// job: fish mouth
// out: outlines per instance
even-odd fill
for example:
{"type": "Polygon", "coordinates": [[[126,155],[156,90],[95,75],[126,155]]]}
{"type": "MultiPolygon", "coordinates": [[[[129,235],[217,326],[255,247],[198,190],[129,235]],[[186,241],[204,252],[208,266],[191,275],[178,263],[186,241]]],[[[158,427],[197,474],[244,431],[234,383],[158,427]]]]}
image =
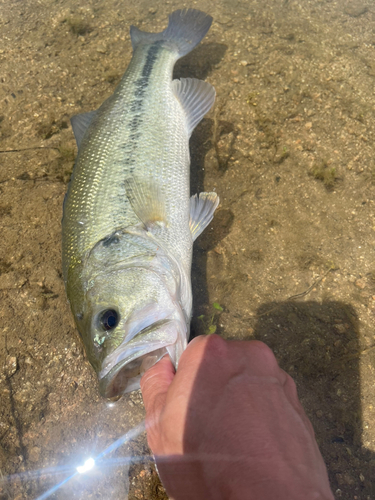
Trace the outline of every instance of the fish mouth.
{"type": "Polygon", "coordinates": [[[145,329],[145,333],[141,332],[129,342],[124,341],[118,348],[104,359],[102,369],[99,374],[99,388],[101,395],[107,398],[115,398],[127,392],[139,389],[140,385],[140,380],[144,372],[162,358],[165,354],[169,354],[173,363],[173,345],[177,343],[180,329],[178,325],[179,321],[171,320],[166,321],[159,322],[159,326],[151,330],[149,328],[145,329]]]}

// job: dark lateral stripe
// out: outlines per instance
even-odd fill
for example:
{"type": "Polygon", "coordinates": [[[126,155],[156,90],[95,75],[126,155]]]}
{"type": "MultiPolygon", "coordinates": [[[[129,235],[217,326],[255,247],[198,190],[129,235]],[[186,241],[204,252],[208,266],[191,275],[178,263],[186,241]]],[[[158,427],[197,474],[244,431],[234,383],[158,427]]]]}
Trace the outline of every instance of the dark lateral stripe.
{"type": "Polygon", "coordinates": [[[133,172],[135,161],[134,154],[138,145],[138,140],[141,135],[139,129],[143,122],[143,113],[144,97],[150,82],[150,77],[163,42],[159,41],[153,44],[149,47],[141,75],[135,82],[135,88],[132,101],[130,105],[130,109],[131,117],[128,123],[130,134],[128,142],[120,147],[124,150],[125,156],[124,160],[126,165],[130,166],[130,172],[133,172]]]}

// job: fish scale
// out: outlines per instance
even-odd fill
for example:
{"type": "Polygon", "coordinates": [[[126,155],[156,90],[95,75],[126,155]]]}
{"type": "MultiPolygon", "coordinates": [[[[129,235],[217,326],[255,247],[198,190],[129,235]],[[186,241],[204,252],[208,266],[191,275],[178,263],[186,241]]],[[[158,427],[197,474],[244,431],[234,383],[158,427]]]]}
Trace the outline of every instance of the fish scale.
{"type": "Polygon", "coordinates": [[[168,27],[160,34],[143,33],[132,26],[131,35],[134,52],[130,63],[117,88],[98,110],[73,117],[72,123],[78,146],[78,155],[64,204],[63,227],[63,273],[68,297],[77,326],[85,344],[88,357],[98,373],[102,395],[111,396],[138,387],[142,366],[154,362],[167,352],[176,366],[187,341],[192,304],[190,274],[193,241],[211,220],[219,201],[216,193],[203,193],[192,203],[190,199],[190,169],[189,138],[193,129],[212,105],[215,97],[214,88],[207,83],[192,79],[172,81],[173,68],[176,61],[198,44],[208,30],[212,19],[205,14],[191,8],[171,13],[168,27]],[[129,342],[129,328],[135,334],[129,342]]]}

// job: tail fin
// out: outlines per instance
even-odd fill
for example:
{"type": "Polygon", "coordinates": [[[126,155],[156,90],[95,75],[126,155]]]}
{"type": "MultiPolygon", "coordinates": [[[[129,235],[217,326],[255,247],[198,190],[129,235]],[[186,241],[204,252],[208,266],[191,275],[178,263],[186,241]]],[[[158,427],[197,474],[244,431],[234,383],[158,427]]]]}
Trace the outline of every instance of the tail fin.
{"type": "Polygon", "coordinates": [[[150,33],[144,32],[131,25],[130,32],[133,49],[134,51],[139,44],[151,44],[157,41],[163,41],[177,49],[180,58],[197,46],[207,33],[212,23],[212,17],[196,9],[185,9],[183,10],[178,10],[170,14],[168,27],[162,33],[150,33]]]}

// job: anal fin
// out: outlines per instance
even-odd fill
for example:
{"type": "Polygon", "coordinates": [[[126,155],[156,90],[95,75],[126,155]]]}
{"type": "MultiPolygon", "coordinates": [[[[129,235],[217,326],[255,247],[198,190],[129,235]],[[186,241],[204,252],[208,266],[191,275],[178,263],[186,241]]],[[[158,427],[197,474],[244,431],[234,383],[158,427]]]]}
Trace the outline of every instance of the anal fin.
{"type": "Polygon", "coordinates": [[[211,221],[215,211],[220,201],[216,192],[203,192],[198,195],[197,194],[191,197],[190,202],[190,223],[189,223],[193,241],[201,234],[211,221]]]}

